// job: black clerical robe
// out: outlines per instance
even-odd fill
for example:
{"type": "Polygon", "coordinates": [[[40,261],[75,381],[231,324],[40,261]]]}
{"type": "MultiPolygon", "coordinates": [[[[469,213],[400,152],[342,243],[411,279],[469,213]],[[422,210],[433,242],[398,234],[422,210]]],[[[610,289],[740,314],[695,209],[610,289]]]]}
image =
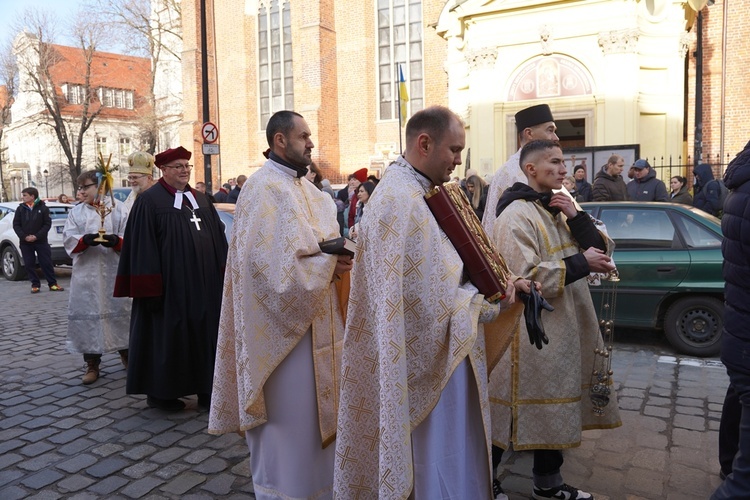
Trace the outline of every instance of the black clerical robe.
{"type": "Polygon", "coordinates": [[[175,191],[161,181],[139,195],[130,213],[124,237],[114,295],[118,297],[133,297],[129,347],[129,360],[126,390],[128,394],[146,394],[164,399],[171,399],[193,394],[209,394],[211,390],[218,331],[224,271],[227,254],[227,243],[219,216],[204,194],[191,189],[199,207],[193,211],[188,199],[184,196],[181,210],[174,208],[175,191]],[[196,216],[201,221],[196,224],[193,220],[196,216]]]}

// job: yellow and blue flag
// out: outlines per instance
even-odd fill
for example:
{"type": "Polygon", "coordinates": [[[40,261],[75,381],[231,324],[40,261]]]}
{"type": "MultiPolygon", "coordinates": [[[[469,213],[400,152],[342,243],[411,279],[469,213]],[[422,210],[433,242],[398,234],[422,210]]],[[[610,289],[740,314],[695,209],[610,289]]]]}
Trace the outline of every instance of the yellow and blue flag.
{"type": "Polygon", "coordinates": [[[409,99],[406,82],[403,73],[402,67],[403,66],[399,65],[399,95],[400,113],[401,123],[405,125],[407,118],[407,103],[409,99]]]}

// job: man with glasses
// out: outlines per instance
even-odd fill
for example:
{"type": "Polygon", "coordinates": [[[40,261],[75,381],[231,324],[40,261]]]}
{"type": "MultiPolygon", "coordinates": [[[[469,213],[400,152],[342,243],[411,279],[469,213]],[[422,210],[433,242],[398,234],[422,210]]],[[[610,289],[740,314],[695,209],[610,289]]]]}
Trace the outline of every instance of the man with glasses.
{"type": "Polygon", "coordinates": [[[153,187],[138,196],[129,215],[114,294],[118,297],[134,297],[130,331],[130,352],[126,390],[128,394],[147,394],[147,406],[175,412],[186,407],[182,396],[198,394],[198,406],[208,407],[210,401],[227,245],[221,222],[215,209],[206,196],[188,185],[193,165],[189,164],[191,153],[181,146],[156,155],[155,163],[163,174],[153,187]]]}
{"type": "Polygon", "coordinates": [[[137,196],[154,185],[157,182],[153,179],[154,157],[150,154],[143,151],[137,151],[128,156],[128,161],[129,169],[127,177],[128,182],[132,190],[131,191],[124,203],[128,210],[131,210],[137,196]]]}

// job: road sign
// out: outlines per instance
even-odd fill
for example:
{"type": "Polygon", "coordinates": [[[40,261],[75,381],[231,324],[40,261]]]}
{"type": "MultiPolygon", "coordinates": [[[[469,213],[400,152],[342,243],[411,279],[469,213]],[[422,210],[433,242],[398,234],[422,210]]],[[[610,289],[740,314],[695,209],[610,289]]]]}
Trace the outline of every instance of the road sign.
{"type": "Polygon", "coordinates": [[[201,134],[204,142],[209,144],[213,144],[217,141],[219,136],[219,132],[218,128],[213,122],[207,122],[202,125],[201,134]]]}
{"type": "Polygon", "coordinates": [[[202,147],[202,153],[205,155],[218,155],[219,153],[219,145],[217,144],[203,144],[202,147]]]}

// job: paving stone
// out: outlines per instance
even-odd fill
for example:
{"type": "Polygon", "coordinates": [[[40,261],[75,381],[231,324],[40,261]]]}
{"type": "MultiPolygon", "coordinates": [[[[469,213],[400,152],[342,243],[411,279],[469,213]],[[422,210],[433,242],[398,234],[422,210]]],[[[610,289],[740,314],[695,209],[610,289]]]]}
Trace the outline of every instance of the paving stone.
{"type": "Polygon", "coordinates": [[[17,453],[5,453],[0,456],[0,470],[4,469],[17,463],[25,459],[17,453]]]}
{"type": "Polygon", "coordinates": [[[181,433],[171,432],[167,432],[153,437],[149,442],[159,447],[167,448],[171,446],[185,436],[181,433]]]}
{"type": "Polygon", "coordinates": [[[22,488],[18,486],[11,486],[7,488],[0,489],[0,497],[4,500],[15,500],[27,497],[28,495],[27,491],[22,488]]]}
{"type": "Polygon", "coordinates": [[[96,463],[99,459],[93,455],[85,454],[81,454],[56,465],[56,467],[70,473],[76,473],[83,469],[91,466],[96,463]]]}
{"type": "Polygon", "coordinates": [[[153,446],[145,444],[141,444],[129,450],[124,451],[121,455],[125,457],[134,460],[140,460],[156,452],[157,448],[153,446]]]}
{"type": "Polygon", "coordinates": [[[184,455],[190,451],[184,448],[173,447],[154,454],[150,458],[151,461],[161,464],[165,464],[176,460],[184,455]]]}
{"type": "MultiPolygon", "coordinates": [[[[58,499],[63,498],[63,495],[55,491],[44,490],[34,495],[27,497],[26,500],[54,500],[58,499]]],[[[76,496],[72,497],[69,497],[65,500],[74,500],[72,499],[80,500],[76,496]]]]}
{"type": "Polygon", "coordinates": [[[130,464],[128,461],[118,457],[111,457],[102,460],[87,469],[86,472],[94,477],[101,478],[117,472],[130,464]]]}
{"type": "Polygon", "coordinates": [[[57,483],[57,487],[64,492],[76,492],[85,488],[89,486],[95,482],[95,480],[91,478],[78,474],[70,476],[57,483]]]}
{"type": "Polygon", "coordinates": [[[190,472],[187,472],[177,477],[160,489],[176,495],[182,495],[194,487],[206,482],[206,478],[204,475],[190,472]]]}
{"type": "Polygon", "coordinates": [[[164,483],[162,480],[152,477],[147,477],[130,483],[122,490],[122,494],[132,498],[140,498],[145,496],[155,488],[164,483]]]}
{"type": "MultiPolygon", "coordinates": [[[[58,448],[59,452],[65,455],[73,455],[79,453],[92,447],[97,443],[87,438],[76,438],[67,444],[63,446],[58,448]]],[[[84,434],[87,434],[84,430],[84,434]]]]}
{"type": "Polygon", "coordinates": [[[55,448],[54,446],[48,443],[44,442],[38,442],[22,447],[19,451],[21,454],[27,457],[34,457],[51,450],[55,448]]]}
{"type": "Polygon", "coordinates": [[[114,420],[108,417],[101,417],[91,420],[90,420],[80,427],[86,430],[91,431],[99,430],[100,429],[111,426],[114,420]]]}
{"type": "Polygon", "coordinates": [[[706,421],[702,416],[698,417],[689,415],[675,414],[672,422],[675,427],[687,429],[700,431],[705,430],[706,426],[706,421]]]}
{"type": "Polygon", "coordinates": [[[36,408],[35,406],[29,403],[24,404],[20,404],[4,408],[1,413],[6,417],[9,417],[28,412],[36,408]]]}
{"type": "Polygon", "coordinates": [[[58,421],[52,424],[55,427],[62,429],[70,429],[77,426],[83,422],[80,418],[74,418],[66,418],[58,421]]]}
{"type": "Polygon", "coordinates": [[[201,487],[216,496],[221,496],[229,494],[231,492],[231,488],[236,479],[237,478],[230,474],[220,474],[217,476],[211,476],[210,479],[201,487]]]}
{"type": "Polygon", "coordinates": [[[167,465],[159,467],[155,473],[155,475],[165,480],[169,480],[173,478],[179,474],[187,470],[189,466],[187,464],[179,463],[172,463],[167,465]]]}
{"type": "Polygon", "coordinates": [[[37,442],[41,440],[46,439],[60,432],[56,429],[52,428],[43,428],[25,434],[21,436],[21,439],[31,442],[37,442]]]}
{"type": "MultiPolygon", "coordinates": [[[[0,458],[4,454],[8,452],[19,448],[27,444],[26,442],[19,439],[12,439],[4,442],[0,442],[0,458]]],[[[3,469],[2,465],[0,465],[0,469],[3,469]]]]}
{"type": "Polygon", "coordinates": [[[221,472],[226,470],[229,465],[227,461],[214,457],[206,460],[196,466],[193,470],[205,474],[213,474],[221,472]]]}
{"type": "Polygon", "coordinates": [[[24,476],[24,473],[18,470],[0,470],[0,491],[2,491],[2,487],[7,484],[12,482],[21,477],[24,476]]]}
{"type": "Polygon", "coordinates": [[[20,482],[25,486],[34,489],[39,489],[56,482],[65,477],[62,473],[54,470],[46,469],[25,478],[20,482]]]}
{"type": "Polygon", "coordinates": [[[130,432],[121,437],[119,441],[120,442],[126,445],[131,445],[145,441],[151,438],[152,434],[147,432],[139,431],[130,432]]]}
{"type": "Polygon", "coordinates": [[[48,438],[48,442],[49,441],[56,444],[65,444],[70,442],[78,438],[87,434],[87,432],[81,429],[70,429],[65,431],[58,433],[48,438]]]}
{"type": "Polygon", "coordinates": [[[106,457],[116,453],[120,453],[125,449],[122,445],[111,443],[106,443],[92,449],[92,452],[102,457],[106,457]]]}
{"type": "Polygon", "coordinates": [[[118,476],[111,476],[105,478],[89,487],[88,490],[96,494],[109,496],[113,492],[118,490],[128,484],[128,480],[118,476]]]}
{"type": "Polygon", "coordinates": [[[200,449],[191,453],[183,459],[190,464],[197,464],[212,456],[216,453],[214,450],[206,449],[200,449]]]}
{"type": "Polygon", "coordinates": [[[123,469],[122,473],[127,476],[131,478],[138,479],[145,477],[152,472],[158,469],[159,465],[152,462],[140,462],[133,465],[123,469]]]}
{"type": "Polygon", "coordinates": [[[45,453],[34,458],[25,460],[16,465],[18,467],[27,471],[38,471],[61,460],[61,456],[55,453],[45,453]]]}

